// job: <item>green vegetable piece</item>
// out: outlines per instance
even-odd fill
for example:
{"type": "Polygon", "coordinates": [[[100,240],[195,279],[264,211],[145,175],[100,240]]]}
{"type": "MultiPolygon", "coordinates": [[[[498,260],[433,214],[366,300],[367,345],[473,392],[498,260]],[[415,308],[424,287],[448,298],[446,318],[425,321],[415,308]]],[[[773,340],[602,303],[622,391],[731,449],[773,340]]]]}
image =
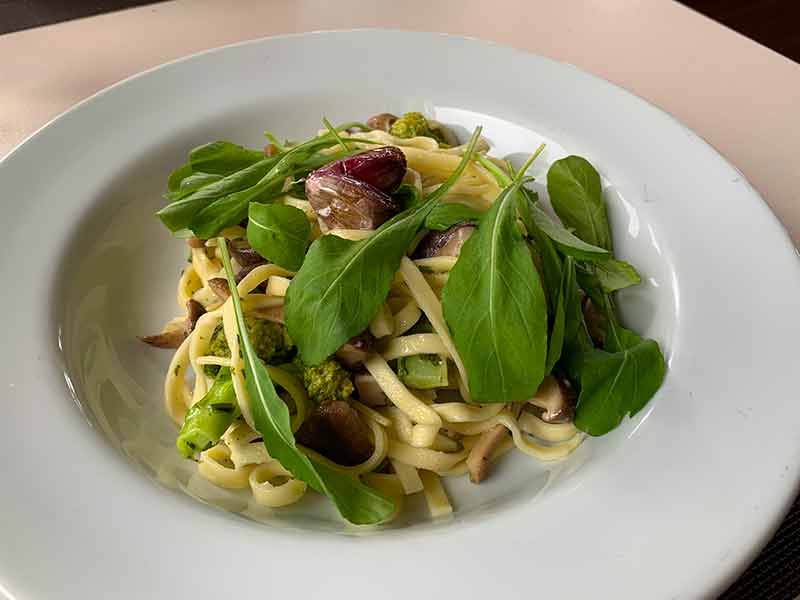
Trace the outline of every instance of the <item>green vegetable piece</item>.
{"type": "Polygon", "coordinates": [[[613,258],[605,259],[594,263],[594,272],[604,291],[609,293],[638,284],[642,281],[640,275],[632,265],[624,261],[613,258]]]}
{"type": "Polygon", "coordinates": [[[231,194],[250,187],[258,183],[280,160],[279,155],[265,159],[203,187],[189,195],[171,203],[159,210],[156,214],[168,228],[172,231],[188,228],[194,217],[197,213],[217,200],[231,194]]]}
{"type": "Polygon", "coordinates": [[[406,386],[417,389],[430,389],[448,386],[448,370],[447,361],[437,354],[420,354],[398,358],[397,363],[397,375],[406,386]]]}
{"type": "Polygon", "coordinates": [[[256,428],[262,436],[269,455],[277,460],[298,479],[304,481],[315,490],[330,497],[343,517],[354,524],[374,524],[387,520],[395,511],[394,502],[374,489],[361,483],[358,479],[311,460],[297,447],[290,425],[289,411],[285,403],[278,395],[266,368],[257,355],[248,335],[240,299],[236,290],[234,275],[229,254],[224,239],[219,238],[219,246],[230,288],[233,292],[232,298],[242,345],[246,385],[256,428]]]}
{"type": "Polygon", "coordinates": [[[335,236],[324,236],[312,244],[301,268],[288,288],[284,307],[286,324],[297,345],[304,364],[317,365],[331,355],[349,339],[365,330],[385,299],[403,256],[429,213],[460,176],[471,158],[480,132],[479,127],[474,134],[460,164],[447,180],[422,203],[408,209],[382,224],[371,236],[359,241],[346,240],[335,236]]]}
{"type": "Polygon", "coordinates": [[[422,194],[414,185],[402,183],[395,192],[391,194],[392,198],[397,201],[402,210],[406,210],[419,204],[423,201],[422,194]]]}
{"type": "Polygon", "coordinates": [[[573,229],[578,237],[589,244],[603,248],[609,251],[613,250],[605,203],[603,199],[601,183],[599,174],[587,160],[578,156],[569,156],[553,163],[548,171],[547,178],[547,190],[554,210],[566,227],[573,229]]]}
{"type": "Polygon", "coordinates": [[[249,205],[247,235],[248,242],[253,249],[266,259],[288,270],[295,271],[299,269],[303,262],[311,231],[311,227],[305,213],[295,207],[277,204],[268,205],[253,203],[249,205]]]}
{"type": "Polygon", "coordinates": [[[228,369],[222,369],[208,392],[188,410],[183,424],[176,441],[176,446],[178,450],[185,458],[189,458],[200,452],[204,451],[216,444],[222,435],[239,415],[239,409],[228,369]]]}
{"type": "Polygon", "coordinates": [[[541,271],[545,292],[551,312],[555,311],[557,302],[556,292],[560,287],[562,279],[562,261],[552,241],[538,228],[533,217],[533,210],[534,204],[528,195],[520,194],[518,202],[518,209],[519,215],[537,251],[541,261],[541,271]]]}
{"type": "Polygon", "coordinates": [[[537,227],[555,243],[557,247],[563,254],[579,259],[590,261],[595,261],[609,258],[610,254],[606,249],[586,243],[559,224],[555,223],[543,209],[535,204],[531,204],[531,214],[537,227]]]}
{"type": "Polygon", "coordinates": [[[355,390],[349,374],[335,359],[329,358],[318,365],[314,366],[305,365],[300,358],[296,357],[293,363],[301,374],[301,378],[311,400],[317,405],[336,400],[348,401],[355,390]]]}
{"type": "Polygon", "coordinates": [[[445,142],[442,136],[437,132],[431,129],[429,122],[421,112],[408,112],[403,115],[403,117],[394,122],[390,129],[390,134],[400,138],[410,138],[419,136],[430,137],[437,140],[440,144],[445,142]]]}
{"type": "MultiPolygon", "coordinates": [[[[324,134],[292,148],[288,152],[265,158],[204,187],[189,195],[164,207],[156,213],[165,225],[173,232],[190,227],[198,237],[206,238],[211,237],[224,227],[238,223],[247,215],[247,206],[250,201],[269,199],[279,195],[285,177],[307,171],[342,157],[337,153],[313,156],[320,150],[337,143],[331,134],[324,134]]],[[[362,127],[359,123],[347,123],[336,129],[342,130],[354,126],[362,127]]]]}
{"type": "Polygon", "coordinates": [[[481,217],[481,213],[473,208],[465,204],[457,202],[451,202],[443,204],[438,204],[431,212],[425,220],[424,227],[430,230],[445,230],[457,224],[468,222],[469,223],[477,223],[481,217]]]}
{"type": "MultiPolygon", "coordinates": [[[[246,316],[245,322],[249,337],[258,357],[267,364],[278,364],[291,358],[295,346],[285,327],[279,323],[270,320],[246,316]]],[[[215,329],[209,342],[208,354],[214,356],[230,358],[230,351],[221,323],[215,329]]],[[[205,372],[213,377],[219,369],[218,365],[205,365],[205,372]]]]}
{"type": "Polygon", "coordinates": [[[194,172],[190,163],[186,163],[172,171],[168,178],[167,186],[168,192],[174,192],[180,189],[182,181],[194,172]]]}
{"type": "Polygon", "coordinates": [[[520,401],[532,397],[544,377],[547,351],[547,317],[546,302],[541,282],[524,239],[517,226],[517,212],[521,182],[519,178],[503,191],[481,220],[477,230],[464,244],[458,261],[452,270],[442,296],[444,315],[469,377],[469,387],[474,401],[483,403],[520,401]]]}
{"type": "Polygon", "coordinates": [[[222,179],[223,175],[212,174],[199,172],[195,172],[190,175],[181,181],[178,189],[174,191],[169,191],[162,196],[168,201],[173,202],[179,200],[210,184],[222,179]]]}
{"type": "Polygon", "coordinates": [[[571,380],[579,385],[580,390],[575,419],[575,426],[593,436],[604,435],[618,426],[626,414],[634,416],[646,405],[662,384],[666,368],[666,363],[657,343],[651,339],[644,340],[632,331],[617,326],[615,335],[616,341],[609,346],[610,351],[592,349],[575,355],[567,367],[571,380]]]}
{"type": "Polygon", "coordinates": [[[217,141],[205,144],[192,150],[189,155],[189,161],[194,171],[222,175],[227,175],[247,167],[264,159],[263,151],[249,149],[226,141],[217,141]]]}

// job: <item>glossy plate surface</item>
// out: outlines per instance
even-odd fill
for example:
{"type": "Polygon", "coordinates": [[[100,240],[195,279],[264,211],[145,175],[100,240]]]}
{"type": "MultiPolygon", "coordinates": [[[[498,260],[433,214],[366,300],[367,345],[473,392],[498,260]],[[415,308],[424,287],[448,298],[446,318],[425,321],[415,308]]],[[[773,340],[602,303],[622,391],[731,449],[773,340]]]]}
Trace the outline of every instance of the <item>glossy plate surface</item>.
{"type": "Polygon", "coordinates": [[[270,38],[211,51],[149,71],[94,96],[46,126],[0,163],[5,250],[0,261],[6,311],[0,313],[3,347],[4,416],[0,421],[0,592],[19,599],[105,597],[110,589],[117,598],[252,596],[267,592],[319,597],[409,597],[550,594],[554,597],[676,598],[717,592],[727,584],[764,543],[797,492],[800,416],[795,390],[800,274],[796,252],[775,217],[738,171],[679,122],[627,92],[564,64],[478,41],[431,34],[379,31],[355,31],[270,38]],[[186,251],[153,218],[167,174],[190,148],[215,138],[261,146],[263,128],[294,139],[314,133],[323,114],[335,122],[422,108],[464,132],[481,123],[498,156],[517,158],[544,140],[548,145],[534,172],[543,175],[549,163],[570,152],[588,157],[605,177],[618,254],[638,266],[645,283],[619,298],[626,321],[661,342],[670,363],[666,383],[648,408],[607,437],[587,442],[565,463],[544,466],[514,455],[480,488],[458,480],[448,487],[458,512],[448,521],[430,522],[418,501],[396,526],[364,532],[345,527],[324,501],[310,499],[290,510],[264,511],[240,495],[206,485],[172,449],[175,430],[162,408],[161,381],[169,356],[141,345],[134,336],[155,331],[177,311],[174,290],[186,251]],[[394,78],[391,71],[411,61],[417,69],[394,78]]]}

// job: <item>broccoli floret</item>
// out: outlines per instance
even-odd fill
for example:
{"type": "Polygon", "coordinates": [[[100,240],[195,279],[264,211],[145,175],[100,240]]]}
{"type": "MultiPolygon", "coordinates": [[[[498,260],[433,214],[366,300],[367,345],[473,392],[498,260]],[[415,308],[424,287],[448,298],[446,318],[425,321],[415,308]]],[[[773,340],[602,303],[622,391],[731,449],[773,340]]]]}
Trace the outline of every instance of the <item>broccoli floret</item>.
{"type": "MultiPolygon", "coordinates": [[[[275,364],[289,360],[293,353],[295,346],[283,325],[266,319],[245,316],[245,326],[249,337],[258,357],[268,364],[275,364]]],[[[208,354],[213,356],[230,357],[230,350],[225,337],[221,323],[214,331],[209,343],[208,354]]],[[[218,365],[207,365],[203,368],[206,374],[213,377],[220,370],[218,365]]]]}
{"type": "Polygon", "coordinates": [[[316,404],[322,404],[330,401],[339,400],[347,401],[355,390],[349,374],[335,359],[330,358],[315,366],[307,366],[302,361],[299,356],[294,359],[290,372],[301,373],[302,380],[310,399],[316,404]]]}
{"type": "Polygon", "coordinates": [[[424,115],[419,112],[404,113],[403,117],[393,123],[390,130],[390,134],[400,138],[410,138],[419,136],[430,137],[436,140],[443,145],[445,141],[439,132],[431,129],[430,125],[424,115]]]}

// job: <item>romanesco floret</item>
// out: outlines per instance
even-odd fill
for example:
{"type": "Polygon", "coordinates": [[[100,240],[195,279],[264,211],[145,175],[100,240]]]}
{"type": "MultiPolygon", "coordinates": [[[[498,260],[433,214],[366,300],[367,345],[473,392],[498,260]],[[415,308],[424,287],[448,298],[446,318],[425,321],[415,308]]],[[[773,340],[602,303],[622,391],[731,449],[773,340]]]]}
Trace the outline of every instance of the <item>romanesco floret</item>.
{"type": "Polygon", "coordinates": [[[308,366],[303,363],[300,358],[296,357],[293,363],[302,373],[302,380],[310,399],[316,404],[322,404],[330,401],[339,400],[347,401],[355,390],[349,374],[335,359],[330,358],[315,366],[308,366]]]}
{"type": "Polygon", "coordinates": [[[441,144],[445,142],[442,136],[436,131],[431,129],[430,124],[422,113],[417,112],[404,113],[403,117],[394,122],[390,129],[390,134],[400,138],[410,138],[419,136],[430,137],[436,140],[441,144]]]}
{"type": "MultiPolygon", "coordinates": [[[[285,327],[279,323],[265,319],[261,319],[245,315],[245,326],[250,340],[258,357],[268,364],[276,364],[290,359],[295,346],[288,334],[285,327]]],[[[221,323],[214,331],[209,343],[208,354],[213,356],[230,357],[230,350],[221,323]]],[[[204,369],[208,375],[215,376],[219,369],[217,365],[206,365],[204,369]]]]}

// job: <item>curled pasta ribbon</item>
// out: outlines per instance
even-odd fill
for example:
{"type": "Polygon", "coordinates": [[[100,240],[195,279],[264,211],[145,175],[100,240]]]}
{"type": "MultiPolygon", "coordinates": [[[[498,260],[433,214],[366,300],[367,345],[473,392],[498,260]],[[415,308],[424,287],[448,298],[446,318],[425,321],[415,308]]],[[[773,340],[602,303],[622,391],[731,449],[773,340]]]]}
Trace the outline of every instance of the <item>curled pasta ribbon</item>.
{"type": "Polygon", "coordinates": [[[465,459],[468,453],[466,449],[451,453],[425,448],[414,447],[398,440],[389,439],[388,456],[393,459],[405,464],[419,469],[423,469],[436,472],[449,470],[461,461],[465,459]]]}
{"type": "Polygon", "coordinates": [[[428,318],[434,330],[438,335],[458,369],[461,381],[460,390],[463,398],[467,403],[471,399],[468,388],[463,382],[468,381],[464,365],[458,353],[444,320],[441,303],[429,285],[416,265],[407,257],[403,257],[400,266],[400,273],[414,298],[419,306],[428,318]]]}
{"type": "Polygon", "coordinates": [[[409,330],[419,319],[421,315],[421,312],[416,302],[412,299],[407,302],[403,308],[393,315],[394,323],[394,335],[399,336],[409,330]]]}
{"type": "Polygon", "coordinates": [[[442,423],[441,418],[432,408],[411,393],[391,369],[383,357],[374,353],[365,361],[364,365],[391,402],[409,417],[415,424],[412,438],[414,445],[426,447],[431,445],[442,423]]]}
{"type": "Polygon", "coordinates": [[[285,506],[295,503],[305,494],[307,487],[306,483],[300,480],[292,478],[291,473],[287,470],[276,460],[272,460],[254,467],[249,473],[248,482],[252,492],[254,500],[260,505],[272,508],[285,506]],[[275,485],[270,482],[279,477],[289,477],[285,482],[275,485]]]}
{"type": "Polygon", "coordinates": [[[535,415],[527,412],[523,412],[518,419],[518,423],[521,430],[535,437],[548,442],[563,442],[569,440],[579,432],[572,422],[562,423],[548,423],[542,420],[535,415]]]}
{"type": "Polygon", "coordinates": [[[203,287],[203,283],[197,274],[193,265],[189,264],[184,270],[178,283],[177,296],[178,305],[185,310],[187,302],[194,296],[197,291],[203,287]]]}
{"type": "Polygon", "coordinates": [[[265,281],[270,277],[274,275],[285,277],[293,277],[293,273],[274,264],[267,264],[257,266],[244,277],[237,285],[238,292],[240,297],[244,297],[259,285],[265,281]]]}
{"type": "Polygon", "coordinates": [[[197,471],[206,479],[218,486],[230,489],[243,489],[249,486],[249,476],[254,466],[249,465],[238,468],[231,462],[230,450],[226,445],[221,443],[201,453],[197,471]]]}
{"type": "Polygon", "coordinates": [[[190,338],[186,338],[181,344],[173,356],[168,369],[164,387],[166,410],[175,423],[181,425],[188,409],[191,404],[192,393],[186,383],[185,375],[189,364],[189,354],[190,338]]]}
{"type": "Polygon", "coordinates": [[[456,256],[440,256],[438,257],[434,257],[417,259],[412,262],[421,270],[425,270],[433,272],[449,272],[455,265],[458,259],[456,256]]]}
{"type": "Polygon", "coordinates": [[[449,423],[460,423],[484,421],[493,417],[500,413],[506,405],[501,403],[480,406],[470,405],[460,402],[449,402],[447,403],[436,404],[431,407],[441,416],[443,420],[449,423]]]}
{"type": "Polygon", "coordinates": [[[223,434],[222,439],[229,449],[230,453],[230,459],[236,468],[240,468],[247,465],[257,465],[272,460],[268,453],[259,433],[250,428],[246,423],[239,422],[234,424],[223,434]]]}
{"type": "Polygon", "coordinates": [[[195,385],[192,398],[192,404],[196,403],[205,395],[208,390],[207,378],[202,368],[202,364],[197,360],[202,356],[206,356],[208,351],[208,346],[214,331],[222,318],[221,311],[213,311],[204,314],[198,320],[193,331],[188,338],[189,344],[189,358],[195,374],[195,385]]]}

